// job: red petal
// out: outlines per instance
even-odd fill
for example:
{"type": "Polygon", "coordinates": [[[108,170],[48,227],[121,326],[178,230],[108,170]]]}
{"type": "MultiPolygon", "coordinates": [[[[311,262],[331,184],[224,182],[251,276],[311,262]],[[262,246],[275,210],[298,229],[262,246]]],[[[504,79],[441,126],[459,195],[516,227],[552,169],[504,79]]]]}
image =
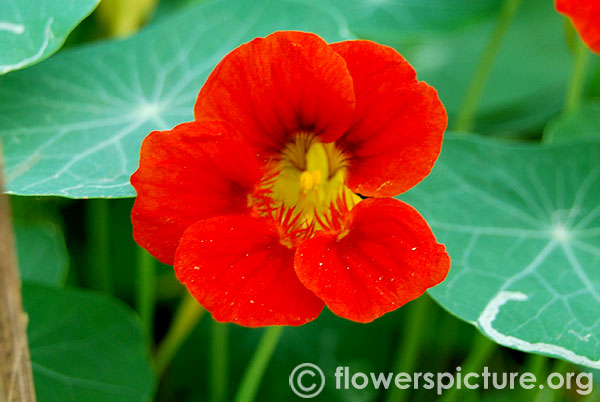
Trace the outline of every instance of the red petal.
{"type": "Polygon", "coordinates": [[[600,1],[596,0],[555,0],[555,6],[558,12],[567,15],[571,20],[576,30],[579,34],[583,42],[593,51],[600,54],[600,1]]]}
{"type": "Polygon", "coordinates": [[[247,195],[261,177],[255,155],[248,150],[248,146],[230,126],[215,122],[194,122],[181,124],[170,131],[154,131],[144,139],[141,150],[140,166],[130,179],[137,192],[137,196],[132,212],[133,233],[136,241],[158,259],[167,264],[172,264],[175,251],[181,236],[188,227],[199,220],[231,213],[242,213],[247,210],[247,195]]]}
{"type": "Polygon", "coordinates": [[[209,77],[199,94],[195,107],[196,120],[211,119],[230,122],[243,133],[247,140],[264,156],[278,152],[287,143],[290,136],[302,130],[310,131],[318,134],[323,142],[330,142],[341,136],[351,124],[354,108],[354,98],[353,85],[344,60],[316,35],[308,33],[287,31],[274,33],[264,38],[258,38],[235,49],[222,60],[209,77]]]}
{"type": "Polygon", "coordinates": [[[232,322],[251,327],[271,325],[301,325],[313,320],[319,315],[323,307],[323,302],[301,284],[294,271],[293,265],[294,251],[280,244],[278,234],[271,221],[263,218],[255,218],[247,216],[223,216],[196,223],[185,232],[176,253],[175,268],[179,280],[186,285],[195,298],[220,322],[232,322]]]}
{"type": "Polygon", "coordinates": [[[320,235],[304,242],[298,248],[295,259],[295,269],[302,283],[324,301],[331,311],[340,316],[359,322],[369,322],[394,309],[420,296],[428,288],[440,283],[447,275],[450,265],[450,260],[443,245],[438,244],[426,222],[414,208],[396,199],[365,199],[351,210],[352,223],[348,234],[338,240],[336,235],[320,235]]]}
{"type": "Polygon", "coordinates": [[[342,42],[330,45],[333,49],[343,56],[353,79],[356,97],[356,113],[352,128],[336,143],[350,155],[349,186],[356,192],[369,197],[383,197],[394,196],[411,188],[429,174],[440,152],[444,132],[447,125],[447,114],[434,88],[416,80],[416,73],[404,58],[393,49],[373,42],[359,40],[342,42]]]}

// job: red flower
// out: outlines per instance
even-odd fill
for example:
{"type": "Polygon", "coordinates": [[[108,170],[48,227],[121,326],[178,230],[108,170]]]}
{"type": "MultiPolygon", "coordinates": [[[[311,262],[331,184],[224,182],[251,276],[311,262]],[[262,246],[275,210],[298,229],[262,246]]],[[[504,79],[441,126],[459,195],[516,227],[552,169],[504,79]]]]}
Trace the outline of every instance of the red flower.
{"type": "Polygon", "coordinates": [[[451,263],[443,245],[438,244],[424,219],[410,206],[391,197],[411,188],[429,173],[440,152],[447,116],[434,88],[416,80],[415,71],[395,50],[369,41],[349,41],[329,45],[313,33],[278,32],[263,38],[258,38],[232,51],[217,65],[200,92],[195,107],[195,122],[181,124],[170,131],[152,132],[142,143],[140,167],[130,180],[138,192],[132,215],[135,240],[165,264],[173,264],[178,278],[218,321],[231,321],[248,326],[277,325],[300,325],[317,318],[325,303],[336,315],[366,323],[414,299],[444,279],[451,263]]]}
{"type": "Polygon", "coordinates": [[[600,53],[600,0],[555,0],[555,6],[557,11],[569,17],[584,43],[594,52],[600,53]]]}

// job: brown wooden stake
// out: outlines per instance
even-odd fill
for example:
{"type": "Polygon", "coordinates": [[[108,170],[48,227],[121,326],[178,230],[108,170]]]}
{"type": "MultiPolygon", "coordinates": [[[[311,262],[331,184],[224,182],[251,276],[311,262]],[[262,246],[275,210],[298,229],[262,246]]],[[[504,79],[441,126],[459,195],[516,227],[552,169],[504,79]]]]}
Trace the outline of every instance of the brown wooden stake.
{"type": "Polygon", "coordinates": [[[27,317],[23,310],[22,304],[20,279],[18,273],[11,216],[8,196],[3,193],[3,171],[2,150],[0,145],[0,402],[36,402],[26,330],[27,322],[27,317]]]}

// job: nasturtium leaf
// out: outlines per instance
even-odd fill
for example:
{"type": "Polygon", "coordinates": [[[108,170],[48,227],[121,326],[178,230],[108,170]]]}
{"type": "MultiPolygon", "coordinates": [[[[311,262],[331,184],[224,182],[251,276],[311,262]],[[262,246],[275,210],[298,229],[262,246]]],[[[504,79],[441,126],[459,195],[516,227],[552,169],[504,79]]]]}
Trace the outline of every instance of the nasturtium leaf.
{"type": "Polygon", "coordinates": [[[54,194],[72,197],[118,197],[135,195],[128,179],[137,166],[141,141],[151,130],[166,129],[185,121],[193,120],[193,105],[198,92],[207,76],[219,60],[232,49],[256,36],[264,36],[282,27],[316,31],[329,40],[342,40],[340,22],[324,11],[295,2],[246,1],[233,3],[212,1],[190,9],[151,27],[141,34],[126,40],[65,51],[41,65],[8,76],[0,82],[0,91],[3,101],[0,105],[0,136],[3,141],[7,171],[7,192],[23,194],[54,194]]]}
{"type": "Polygon", "coordinates": [[[573,111],[558,117],[547,125],[544,135],[544,141],[549,143],[556,142],[570,141],[584,139],[593,139],[600,140],[600,101],[594,101],[582,105],[573,111]]]}
{"type": "Polygon", "coordinates": [[[100,0],[2,0],[0,7],[0,75],[29,66],[46,58],[58,50],[65,40],[68,34],[88,15],[92,12],[100,0]]]}
{"type": "MultiPolygon", "coordinates": [[[[509,136],[514,136],[521,131],[540,130],[545,122],[562,108],[567,77],[570,76],[573,61],[564,36],[563,17],[556,12],[552,1],[544,0],[522,1],[494,59],[493,67],[478,109],[475,131],[500,132],[509,136]]],[[[396,47],[415,66],[420,78],[436,88],[450,116],[450,127],[452,127],[464,100],[467,89],[499,17],[497,13],[490,18],[481,18],[477,23],[452,32],[425,36],[417,43],[412,39],[407,40],[401,35],[391,36],[389,43],[396,47]]]]}
{"type": "MultiPolygon", "coordinates": [[[[356,10],[360,3],[354,2],[345,16],[345,2],[244,0],[240,1],[208,1],[163,19],[136,36],[126,40],[94,45],[65,51],[39,66],[9,75],[0,81],[0,134],[4,147],[8,181],[8,192],[19,194],[61,195],[71,197],[125,197],[135,195],[128,179],[137,166],[141,140],[152,130],[170,128],[179,123],[193,119],[193,104],[199,90],[210,71],[225,54],[240,44],[258,36],[264,36],[276,30],[293,29],[316,32],[330,42],[355,38],[350,21],[359,16],[356,10]]],[[[378,25],[379,15],[387,9],[397,13],[407,12],[406,16],[393,16],[399,21],[409,21],[412,15],[440,20],[449,9],[431,1],[421,3],[415,0],[404,8],[376,2],[370,8],[364,3],[360,9],[365,16],[372,11],[374,26],[378,25]]],[[[486,14],[496,1],[486,0],[473,8],[486,14]]],[[[453,11],[450,16],[457,25],[460,13],[453,11]]],[[[471,19],[477,12],[466,13],[466,6],[460,6],[471,19]]],[[[402,35],[402,23],[393,35],[402,35]]],[[[419,29],[416,22],[406,31],[419,29]]]]}
{"type": "Polygon", "coordinates": [[[123,305],[103,295],[79,290],[55,289],[26,283],[23,288],[24,307],[29,317],[28,333],[37,399],[40,402],[115,402],[150,401],[154,390],[154,379],[148,358],[147,345],[139,319],[123,305]]]}
{"type": "Polygon", "coordinates": [[[66,278],[69,264],[69,259],[62,231],[56,224],[48,221],[20,222],[16,221],[14,225],[20,274],[23,281],[59,287],[63,285],[66,278]]]}
{"type": "Polygon", "coordinates": [[[381,0],[374,1],[360,0],[302,0],[309,7],[319,7],[333,15],[338,14],[340,19],[345,19],[347,27],[356,37],[366,38],[380,42],[393,42],[399,39],[403,43],[410,40],[421,40],[428,35],[445,33],[458,30],[480,19],[496,15],[502,4],[502,0],[482,0],[475,2],[467,2],[463,0],[407,0],[403,1],[381,0]]]}
{"type": "Polygon", "coordinates": [[[452,259],[452,265],[448,278],[430,292],[442,306],[464,320],[472,323],[498,343],[521,350],[559,357],[590,367],[600,368],[600,163],[600,142],[588,142],[547,146],[535,145],[506,145],[495,140],[472,137],[448,137],[444,143],[442,154],[431,175],[411,191],[399,197],[415,206],[427,219],[439,241],[445,244],[452,259]]]}

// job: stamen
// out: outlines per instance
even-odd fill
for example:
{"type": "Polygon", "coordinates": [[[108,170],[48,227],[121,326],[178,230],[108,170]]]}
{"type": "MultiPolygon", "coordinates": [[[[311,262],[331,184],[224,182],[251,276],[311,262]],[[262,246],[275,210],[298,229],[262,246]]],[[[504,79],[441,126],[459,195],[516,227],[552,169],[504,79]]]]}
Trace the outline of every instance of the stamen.
{"type": "Polygon", "coordinates": [[[347,158],[333,143],[321,143],[312,133],[300,132],[284,149],[279,158],[275,158],[267,165],[263,178],[253,193],[248,197],[248,203],[255,215],[272,219],[280,235],[280,242],[291,249],[321,230],[344,237],[350,224],[349,211],[361,199],[346,186],[347,158]]]}
{"type": "Polygon", "coordinates": [[[302,172],[300,179],[301,187],[304,194],[306,194],[314,189],[318,189],[322,178],[322,174],[320,170],[315,170],[311,172],[306,171],[302,172]]]}

